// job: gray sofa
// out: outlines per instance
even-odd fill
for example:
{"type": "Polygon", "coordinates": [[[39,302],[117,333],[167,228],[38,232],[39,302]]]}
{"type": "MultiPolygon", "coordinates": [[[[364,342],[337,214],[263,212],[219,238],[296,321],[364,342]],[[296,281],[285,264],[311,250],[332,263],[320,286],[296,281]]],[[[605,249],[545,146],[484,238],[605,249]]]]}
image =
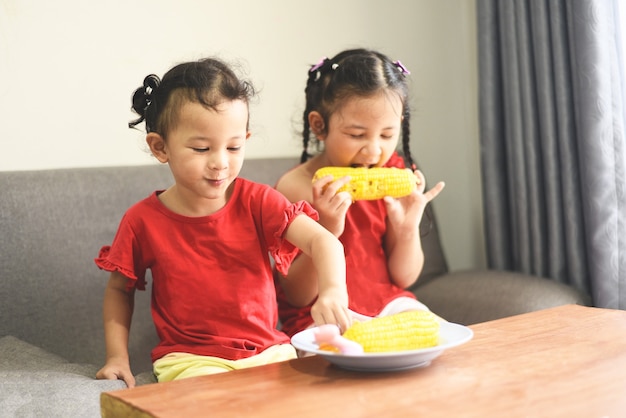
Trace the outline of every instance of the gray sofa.
{"type": "MultiPolygon", "coordinates": [[[[104,345],[101,312],[102,296],[109,275],[97,269],[93,261],[100,247],[111,242],[122,214],[128,207],[154,190],[167,187],[172,181],[167,166],[154,165],[134,167],[87,168],[13,172],[0,172],[0,182],[3,192],[0,201],[0,398],[0,417],[80,417],[99,416],[99,393],[126,387],[122,381],[95,381],[95,373],[104,362],[104,345]]],[[[504,272],[484,271],[448,272],[435,221],[424,237],[426,264],[421,278],[412,289],[433,311],[453,322],[469,324],[567,303],[589,304],[589,298],[569,287],[545,279],[504,272]]],[[[150,292],[137,293],[130,342],[131,365],[139,385],[153,382],[149,353],[156,340],[150,316],[150,292]]],[[[295,159],[250,159],[245,162],[242,176],[273,185],[279,175],[295,164],[295,159]]]]}

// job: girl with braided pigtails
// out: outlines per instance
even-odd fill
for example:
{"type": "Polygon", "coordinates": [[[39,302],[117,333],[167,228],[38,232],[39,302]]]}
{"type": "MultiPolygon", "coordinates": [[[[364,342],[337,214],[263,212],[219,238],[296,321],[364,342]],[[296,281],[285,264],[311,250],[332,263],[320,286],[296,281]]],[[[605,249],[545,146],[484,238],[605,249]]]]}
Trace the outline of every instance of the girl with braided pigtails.
{"type": "MultiPolygon", "coordinates": [[[[444,184],[440,182],[426,192],[424,175],[416,169],[409,147],[410,120],[408,70],[400,61],[393,61],[380,52],[363,49],[345,50],[332,58],[325,58],[310,68],[305,92],[306,102],[303,118],[303,148],[301,164],[282,175],[275,187],[293,202],[303,200],[310,202],[319,214],[319,222],[343,242],[346,257],[349,304],[354,320],[387,315],[408,310],[428,310],[407,288],[417,280],[423,264],[419,225],[426,205],[442,191],[444,184]],[[330,175],[312,182],[315,172],[322,167],[405,167],[405,160],[417,177],[417,187],[410,195],[399,198],[386,197],[378,200],[354,200],[348,192],[339,190],[351,180],[348,176],[334,180],[330,175]],[[404,160],[396,151],[401,137],[404,160]]],[[[318,295],[316,280],[317,272],[308,256],[301,254],[295,259],[286,275],[274,271],[282,329],[290,336],[313,325],[309,310],[318,295]]]]}

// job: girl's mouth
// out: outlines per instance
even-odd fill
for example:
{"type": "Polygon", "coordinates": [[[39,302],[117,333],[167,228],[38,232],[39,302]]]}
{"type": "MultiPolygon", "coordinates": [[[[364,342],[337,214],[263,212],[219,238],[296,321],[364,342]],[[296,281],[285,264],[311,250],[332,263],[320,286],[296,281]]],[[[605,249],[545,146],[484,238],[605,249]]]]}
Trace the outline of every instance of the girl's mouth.
{"type": "Polygon", "coordinates": [[[227,180],[225,179],[207,179],[209,183],[210,183],[214,185],[218,186],[225,182],[227,180]]]}

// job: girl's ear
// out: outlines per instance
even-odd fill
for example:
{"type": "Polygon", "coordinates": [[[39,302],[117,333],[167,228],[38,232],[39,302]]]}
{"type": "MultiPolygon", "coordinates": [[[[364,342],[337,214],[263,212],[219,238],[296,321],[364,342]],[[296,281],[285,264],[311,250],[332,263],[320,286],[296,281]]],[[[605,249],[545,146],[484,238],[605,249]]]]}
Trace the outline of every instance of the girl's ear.
{"type": "Polygon", "coordinates": [[[152,132],[147,134],[146,141],[154,157],[162,163],[166,163],[168,160],[168,156],[166,148],[166,143],[162,136],[154,132],[152,132]]]}
{"type": "Polygon", "coordinates": [[[311,111],[308,115],[309,126],[311,127],[311,131],[315,134],[318,139],[322,141],[326,138],[327,132],[325,128],[325,124],[324,120],[322,116],[319,112],[315,111],[311,111]]]}

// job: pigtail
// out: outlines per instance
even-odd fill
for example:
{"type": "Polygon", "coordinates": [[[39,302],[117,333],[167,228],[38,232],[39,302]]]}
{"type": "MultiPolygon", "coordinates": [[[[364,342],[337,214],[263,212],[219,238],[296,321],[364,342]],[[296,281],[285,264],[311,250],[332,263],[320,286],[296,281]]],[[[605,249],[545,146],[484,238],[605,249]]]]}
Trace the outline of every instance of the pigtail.
{"type": "Polygon", "coordinates": [[[414,172],[417,168],[412,156],[410,148],[410,113],[407,109],[404,113],[402,124],[402,149],[407,168],[408,167],[412,169],[414,172]]]}
{"type": "Polygon", "coordinates": [[[315,82],[314,76],[312,76],[313,71],[309,71],[309,76],[305,90],[305,108],[303,114],[303,129],[302,133],[303,149],[300,160],[300,164],[306,162],[310,156],[309,151],[308,153],[310,138],[310,126],[308,116],[311,106],[309,96],[311,83],[315,82]]]}
{"type": "Polygon", "coordinates": [[[319,81],[330,61],[327,57],[322,57],[318,63],[312,66],[308,71],[307,84],[305,90],[305,109],[303,113],[303,129],[302,134],[303,146],[303,150],[300,161],[302,163],[306,162],[311,156],[308,150],[311,139],[311,133],[308,115],[312,111],[314,110],[314,105],[317,101],[317,97],[319,94],[321,81],[319,81]]]}
{"type": "MultiPolygon", "coordinates": [[[[409,167],[414,172],[417,168],[416,164],[414,161],[410,149],[410,112],[408,106],[404,112],[402,124],[402,148],[406,166],[409,167]]],[[[431,214],[431,210],[428,206],[424,212],[424,216],[426,217],[426,221],[422,220],[420,224],[420,236],[423,237],[427,235],[433,229],[433,218],[431,214]]]]}
{"type": "Polygon", "coordinates": [[[304,117],[303,140],[303,149],[300,160],[300,163],[303,163],[307,161],[310,156],[308,152],[309,143],[310,137],[309,138],[310,133],[310,129],[306,110],[305,113],[304,117]]]}
{"type": "Polygon", "coordinates": [[[301,154],[300,163],[303,163],[307,161],[310,156],[308,152],[309,140],[310,130],[308,120],[306,112],[305,113],[304,121],[303,138],[303,150],[301,154]]]}
{"type": "MultiPolygon", "coordinates": [[[[142,86],[135,90],[131,99],[132,102],[131,109],[140,116],[136,119],[128,123],[129,128],[135,128],[140,122],[146,121],[146,131],[151,133],[152,127],[152,121],[147,121],[147,115],[151,106],[155,108],[154,100],[155,92],[161,82],[160,78],[157,75],[151,74],[144,78],[142,86]]],[[[156,113],[156,110],[151,113],[156,113]]]]}

